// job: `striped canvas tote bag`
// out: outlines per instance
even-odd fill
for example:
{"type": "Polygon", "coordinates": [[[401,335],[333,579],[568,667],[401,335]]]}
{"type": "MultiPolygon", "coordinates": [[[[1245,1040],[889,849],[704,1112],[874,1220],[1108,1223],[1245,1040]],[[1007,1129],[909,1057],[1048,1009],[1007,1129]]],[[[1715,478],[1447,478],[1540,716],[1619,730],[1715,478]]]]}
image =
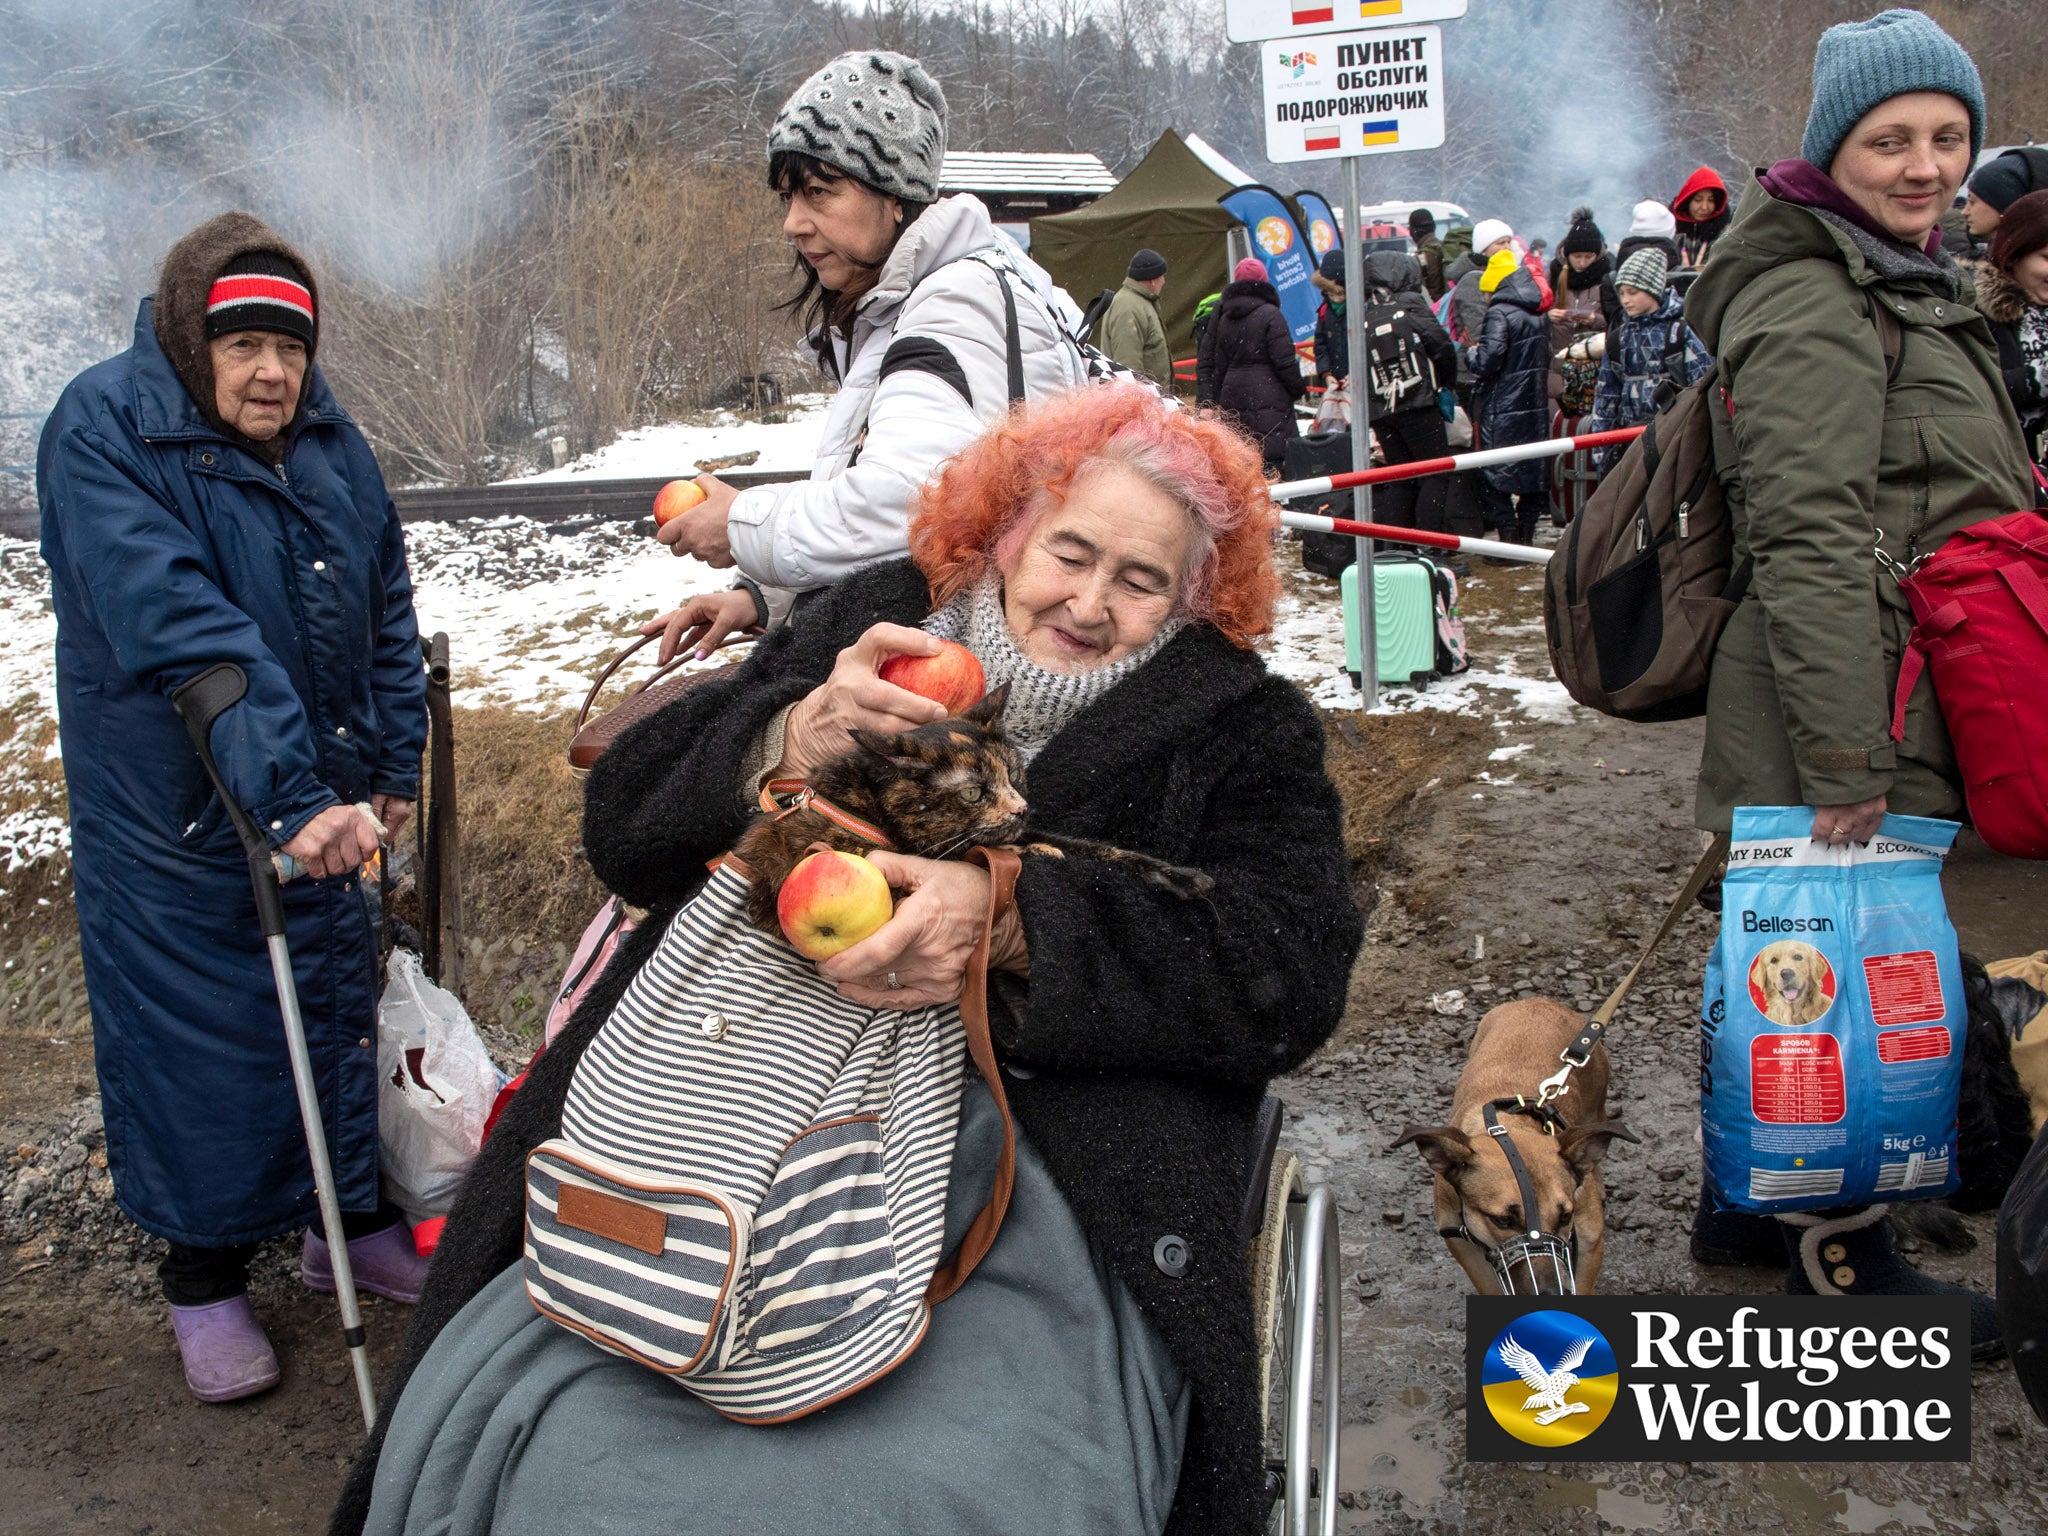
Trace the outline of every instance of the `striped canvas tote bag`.
{"type": "Polygon", "coordinates": [[[989,933],[1015,889],[1016,854],[981,848],[995,891],[959,1006],[875,1012],[845,1000],[790,946],[746,921],[747,880],[726,862],[680,912],[578,1064],[565,1103],[561,1133],[528,1156],[524,1281],[539,1312],[607,1350],[667,1375],[732,1420],[783,1423],[838,1401],[890,1371],[922,1342],[931,1306],[956,1290],[995,1239],[1014,1177],[1014,1132],[987,1031],[986,986],[989,933]],[[941,1267],[945,1205],[967,1058],[973,1060],[1001,1113],[1006,1133],[993,1193],[950,1262],[941,1267]]]}

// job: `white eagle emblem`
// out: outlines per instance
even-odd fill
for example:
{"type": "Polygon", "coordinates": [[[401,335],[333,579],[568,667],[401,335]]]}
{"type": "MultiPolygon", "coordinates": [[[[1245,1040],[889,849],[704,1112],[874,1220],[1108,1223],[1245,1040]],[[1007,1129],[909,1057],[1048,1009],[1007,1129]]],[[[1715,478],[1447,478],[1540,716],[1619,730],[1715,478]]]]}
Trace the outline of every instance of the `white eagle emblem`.
{"type": "Polygon", "coordinates": [[[1546,1370],[1538,1358],[1509,1334],[1501,1348],[1501,1357],[1533,1391],[1521,1407],[1524,1412],[1535,1410],[1535,1423],[1546,1426],[1572,1414],[1592,1412],[1590,1405],[1578,1402],[1566,1403],[1566,1395],[1580,1382],[1576,1371],[1586,1358],[1594,1339],[1583,1336],[1566,1349],[1555,1370],[1546,1370]]]}

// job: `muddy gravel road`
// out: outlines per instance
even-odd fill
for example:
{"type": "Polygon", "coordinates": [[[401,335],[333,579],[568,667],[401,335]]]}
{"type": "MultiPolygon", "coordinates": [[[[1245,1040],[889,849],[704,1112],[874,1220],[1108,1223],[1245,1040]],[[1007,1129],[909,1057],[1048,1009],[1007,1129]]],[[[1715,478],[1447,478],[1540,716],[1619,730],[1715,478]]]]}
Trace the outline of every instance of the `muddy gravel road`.
{"type": "MultiPolygon", "coordinates": [[[[1393,829],[1346,1026],[1319,1061],[1279,1087],[1290,1107],[1289,1140],[1334,1189],[1342,1216],[1347,1329],[1342,1529],[1390,1532],[1945,1532],[1987,1536],[2048,1531],[2041,1467],[2048,1442],[2003,1363],[1974,1374],[1972,1459],[1967,1465],[1469,1464],[1464,1461],[1464,1281],[1434,1230],[1428,1171],[1411,1149],[1384,1151],[1408,1123],[1441,1124],[1477,1018],[1492,1004],[1532,993],[1590,1011],[1633,962],[1700,852],[1690,810],[1701,737],[1698,723],[1630,726],[1575,709],[1534,719],[1501,692],[1492,741],[1468,774],[1422,791],[1393,829]],[[1440,1014],[1429,1000],[1456,989],[1466,995],[1462,1013],[1440,1014]]],[[[1644,974],[1609,1035],[1614,1080],[1609,1098],[1643,1140],[1616,1144],[1607,1162],[1606,1293],[1777,1292],[1783,1272],[1695,1266],[1686,1245],[1699,1179],[1696,1006],[1715,920],[1695,910],[1644,974]]],[[[1966,947],[1988,959],[2048,945],[2048,892],[2038,872],[1977,850],[1954,861],[1950,902],[1966,947]]],[[[1465,609],[1487,666],[1543,675],[1538,577],[1482,567],[1465,609]]],[[[1968,1255],[1913,1254],[1932,1274],[1989,1288],[1993,1218],[1967,1218],[1979,1245],[1968,1255]]]]}
{"type": "MultiPolygon", "coordinates": [[[[2004,1365],[1975,1373],[1972,1460],[1966,1465],[1473,1465],[1464,1462],[1463,1281],[1434,1232],[1427,1171],[1411,1150],[1385,1150],[1408,1122],[1441,1122],[1475,1023],[1492,1003],[1531,993],[1590,1008],[1632,960],[1698,851],[1689,815],[1698,726],[1626,727],[1568,707],[1545,685],[1534,574],[1481,566],[1465,604],[1475,653],[1492,684],[1439,690],[1372,717],[1332,707],[1329,734],[1372,918],[1344,1029],[1315,1062],[1278,1086],[1290,1109],[1287,1140],[1334,1190],[1342,1213],[1347,1367],[1340,1529],[1397,1533],[1812,1532],[2048,1533],[2041,1469],[2048,1444],[2004,1365]],[[1431,998],[1462,992],[1463,1011],[1440,1013],[1431,998]]],[[[317,1532],[356,1437],[355,1411],[328,1303],[297,1286],[294,1243],[270,1244],[258,1265],[255,1296],[285,1361],[283,1385],[251,1403],[201,1409],[185,1395],[152,1273],[158,1249],[112,1210],[86,1035],[75,1027],[0,1033],[0,1141],[10,1152],[0,1208],[0,1533],[317,1532]]],[[[1774,1292],[1780,1273],[1695,1267],[1685,1245],[1699,1171],[1693,1018],[1712,921],[1693,914],[1647,974],[1614,1029],[1612,1098],[1643,1138],[1609,1158],[1606,1292],[1774,1292]]],[[[2048,944],[2048,896],[2037,876],[1967,853],[1956,861],[1953,901],[1967,947],[1991,957],[2048,944]]],[[[1935,1275],[1989,1284],[1990,1219],[1971,1218],[1975,1252],[1915,1255],[1935,1275]]],[[[367,1321],[380,1366],[403,1328],[404,1308],[370,1301],[367,1321]]],[[[1328,605],[1333,584],[1295,579],[1303,608],[1328,605]]]]}

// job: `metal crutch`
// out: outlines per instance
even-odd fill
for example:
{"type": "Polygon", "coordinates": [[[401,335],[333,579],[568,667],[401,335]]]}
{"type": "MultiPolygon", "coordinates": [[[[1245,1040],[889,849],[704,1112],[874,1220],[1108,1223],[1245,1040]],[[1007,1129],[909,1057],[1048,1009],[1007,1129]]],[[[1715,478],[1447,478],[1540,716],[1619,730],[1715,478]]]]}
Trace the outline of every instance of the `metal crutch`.
{"type": "Polygon", "coordinates": [[[226,662],[214,665],[174,690],[170,697],[246,851],[259,920],[265,936],[326,1240],[329,1246],[344,1340],[350,1356],[366,1429],[374,1427],[376,1404],[360,1312],[292,970],[281,890],[269,846],[246,810],[234,799],[215,762],[210,741],[211,726],[222,713],[245,696],[248,679],[239,664],[226,662]]]}

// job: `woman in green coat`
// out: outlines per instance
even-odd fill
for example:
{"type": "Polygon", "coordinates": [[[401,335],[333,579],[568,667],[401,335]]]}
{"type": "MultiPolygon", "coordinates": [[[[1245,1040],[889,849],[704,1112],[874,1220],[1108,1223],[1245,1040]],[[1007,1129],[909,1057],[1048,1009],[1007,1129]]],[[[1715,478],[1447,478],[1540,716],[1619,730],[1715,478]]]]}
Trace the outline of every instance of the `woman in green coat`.
{"type": "MultiPolygon", "coordinates": [[[[1814,839],[1867,842],[1887,812],[1960,819],[1965,810],[1952,749],[1928,677],[1911,694],[1901,742],[1890,737],[1894,686],[1913,618],[1897,578],[1965,526],[2034,503],[2032,479],[1987,322],[1958,298],[1957,272],[1942,250],[1938,222],[1961,186],[1983,137],[1984,93],[1970,57],[1924,14],[1898,9],[1828,30],[1819,45],[1802,155],[1766,170],[1686,300],[1686,319],[1718,361],[1725,408],[1714,413],[1717,451],[1733,515],[1737,558],[1754,559],[1752,584],[1721,637],[1712,670],[1695,820],[1703,830],[1728,830],[1735,805],[1811,805],[1814,839]]],[[[1787,1287],[1796,1293],[1898,1294],[1936,1287],[1896,1256],[1879,1207],[1807,1219],[1787,1287]]],[[[1704,1203],[1694,1251],[1739,1248],[1741,1223],[1715,1219],[1704,1203]]],[[[1972,1332],[1988,1351],[1997,1339],[1995,1312],[1981,1296],[1972,1332]]]]}

